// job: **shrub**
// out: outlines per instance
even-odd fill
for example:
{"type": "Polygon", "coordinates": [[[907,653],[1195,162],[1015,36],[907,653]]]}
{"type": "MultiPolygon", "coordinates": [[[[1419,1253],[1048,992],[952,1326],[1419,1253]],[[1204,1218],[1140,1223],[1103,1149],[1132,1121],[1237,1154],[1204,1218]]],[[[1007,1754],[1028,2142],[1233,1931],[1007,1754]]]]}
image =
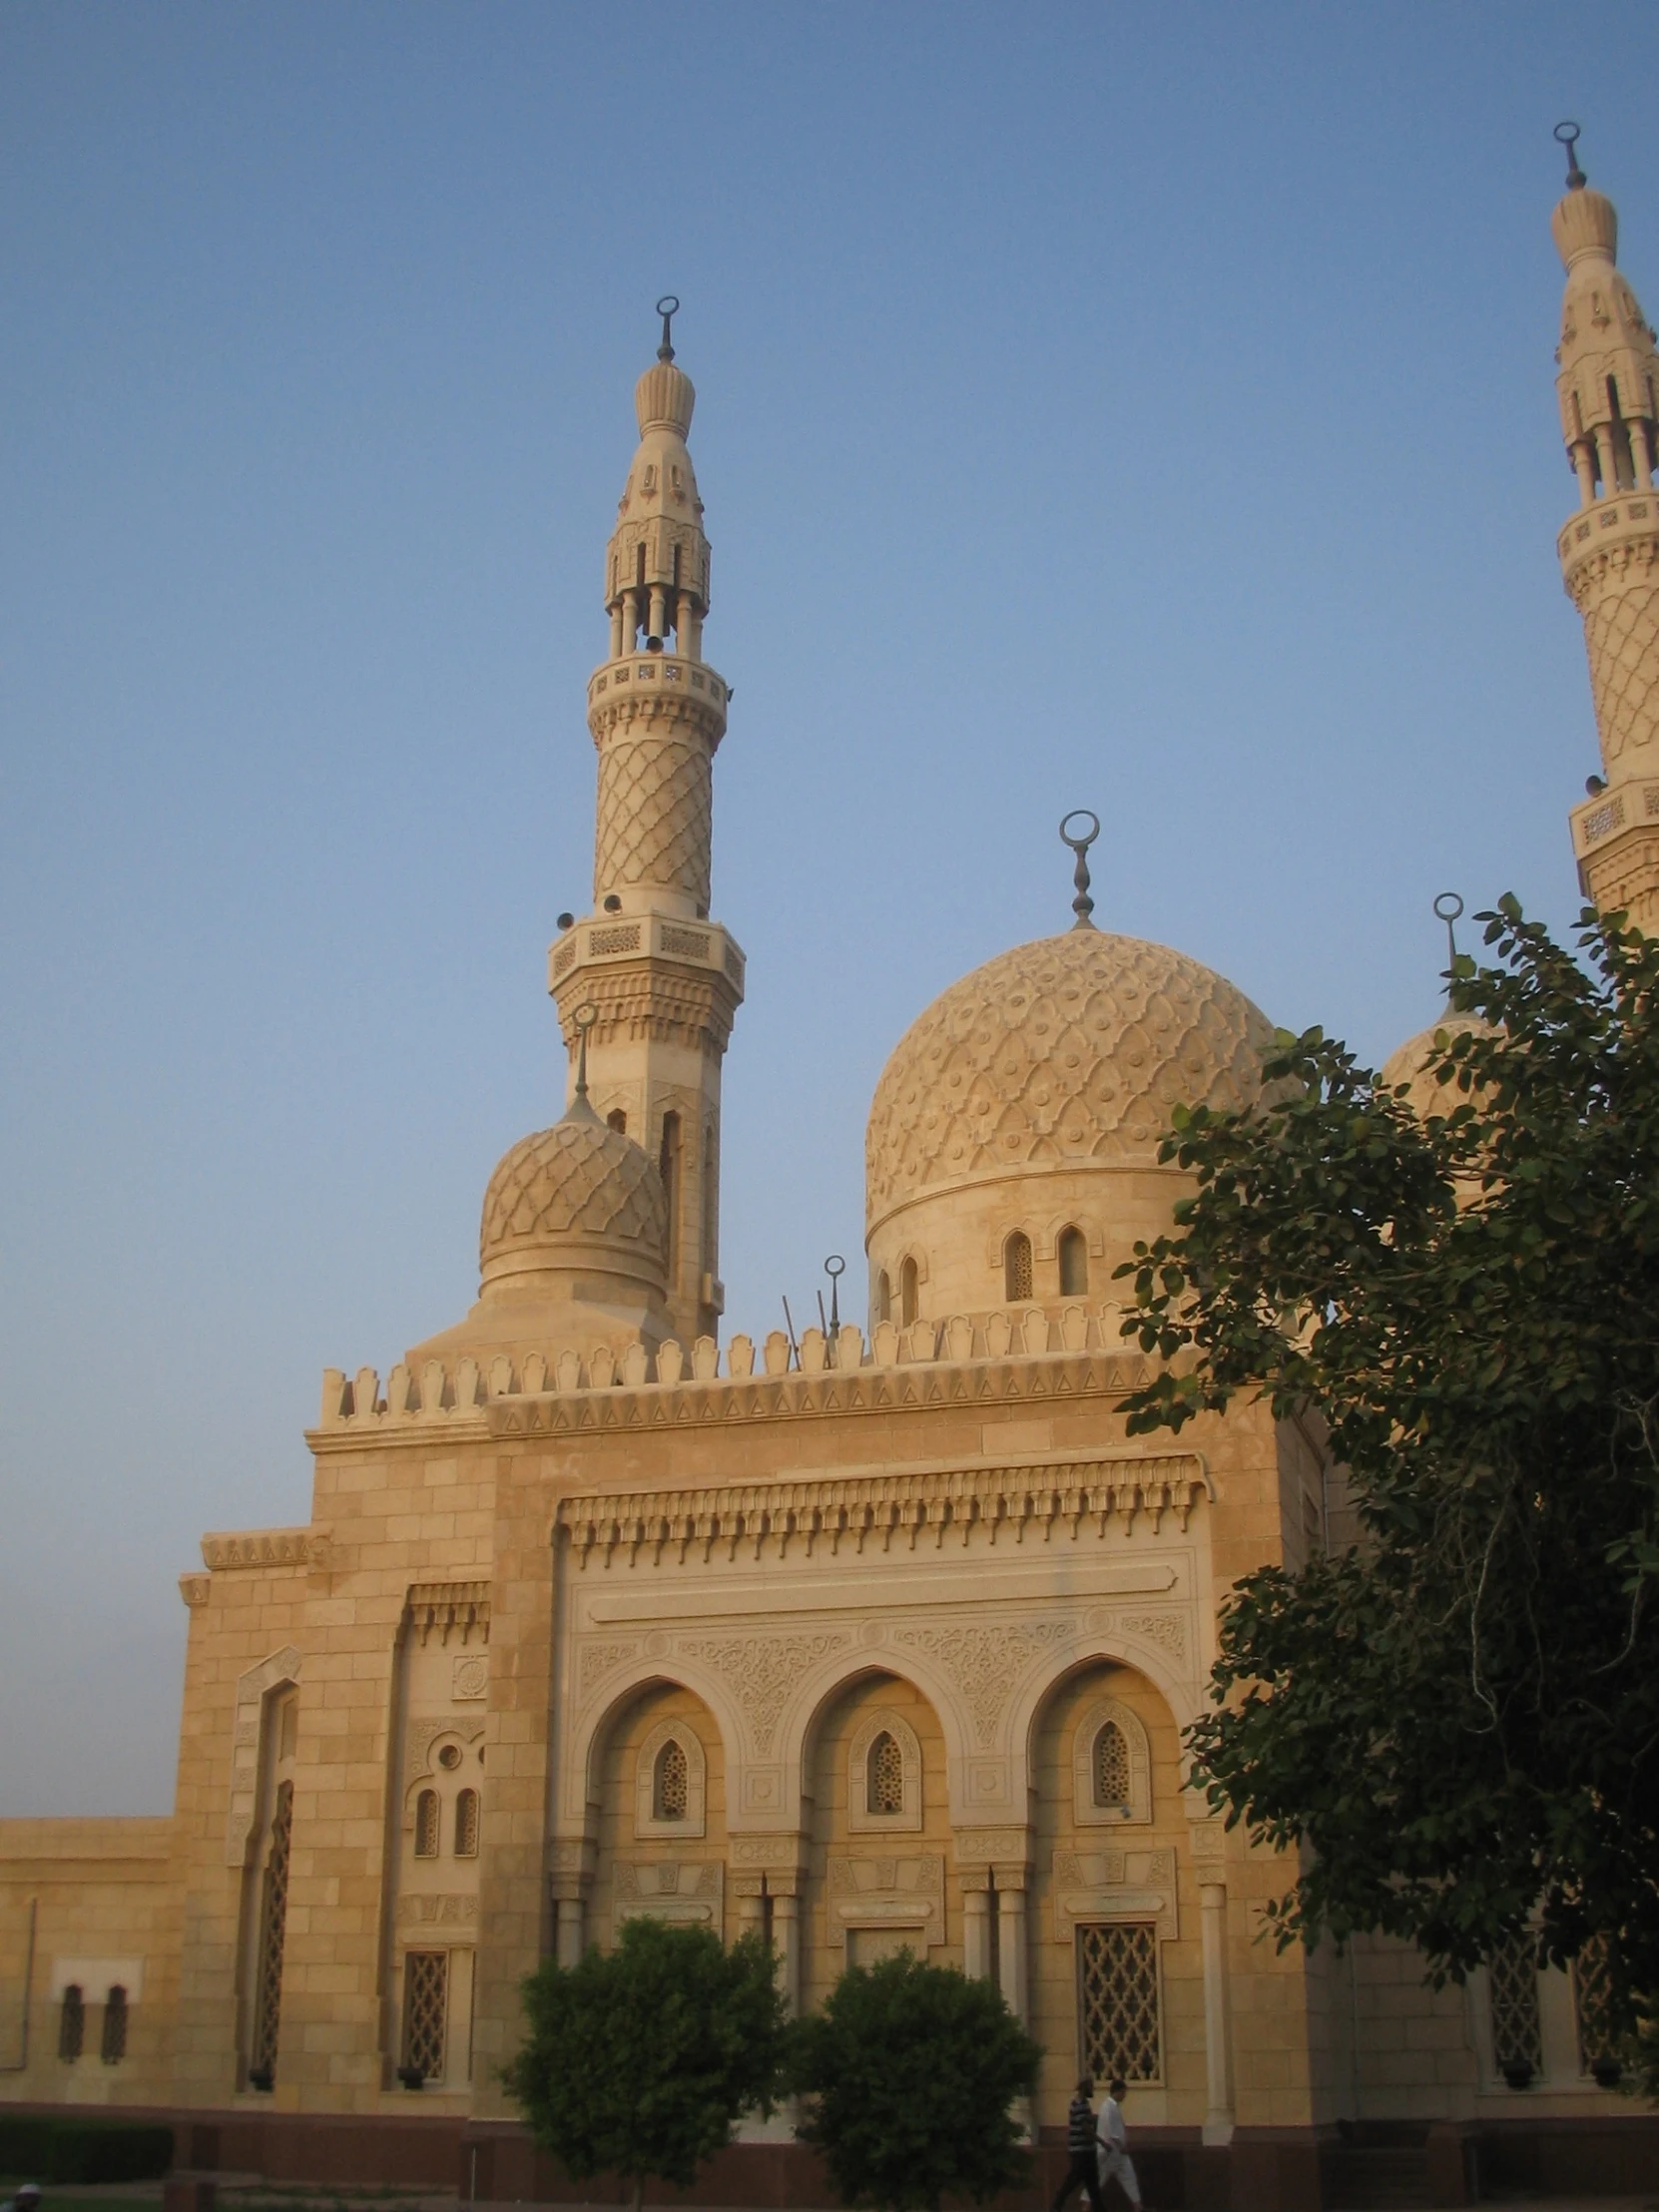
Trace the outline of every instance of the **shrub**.
{"type": "Polygon", "coordinates": [[[1033,2094],[1041,2052],[991,1982],[927,1964],[905,1952],[841,1976],[822,2012],[802,2022],[796,2033],[791,2084],[815,2100],[802,2135],[821,2149],[844,2203],[867,2202],[885,2212],[935,2212],[945,2192],[980,2203],[1027,2178],[1029,2167],[1014,2102],[1033,2094]]]}

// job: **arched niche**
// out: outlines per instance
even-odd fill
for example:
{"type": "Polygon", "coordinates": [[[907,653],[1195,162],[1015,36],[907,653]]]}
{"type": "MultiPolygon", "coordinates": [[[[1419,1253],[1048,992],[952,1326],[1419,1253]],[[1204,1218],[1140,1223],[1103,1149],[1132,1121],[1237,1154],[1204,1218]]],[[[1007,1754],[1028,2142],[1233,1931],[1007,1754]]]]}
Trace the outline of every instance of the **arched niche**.
{"type": "Polygon", "coordinates": [[[634,1794],[634,1834],[637,1839],[702,1840],[706,1833],[707,1757],[701,1737],[685,1715],[660,1720],[642,1740],[635,1757],[634,1794]]]}
{"type": "Polygon", "coordinates": [[[846,1750],[846,1800],[848,1833],[879,1835],[918,1831],[922,1828],[922,1751],[916,1731],[895,1704],[877,1704],[862,1715],[848,1738],[846,1750]],[[883,1786],[889,1776],[895,1785],[895,1803],[883,1803],[883,1786]]]}
{"type": "Polygon", "coordinates": [[[1087,1703],[1072,1732],[1073,1819],[1077,1826],[1121,1829],[1149,1825],[1153,1817],[1151,1761],[1147,1730],[1141,1717],[1119,1698],[1101,1695],[1087,1703]]]}

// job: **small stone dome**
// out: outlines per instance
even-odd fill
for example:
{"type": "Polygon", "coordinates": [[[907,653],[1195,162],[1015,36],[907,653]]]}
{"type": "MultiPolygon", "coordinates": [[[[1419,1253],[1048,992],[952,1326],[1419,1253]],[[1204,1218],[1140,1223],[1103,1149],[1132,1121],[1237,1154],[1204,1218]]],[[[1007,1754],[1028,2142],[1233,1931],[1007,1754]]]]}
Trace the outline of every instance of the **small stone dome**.
{"type": "Polygon", "coordinates": [[[635,395],[636,413],[642,438],[655,430],[669,430],[683,440],[688,436],[695,406],[695,388],[690,377],[671,360],[658,359],[638,379],[635,395]]]}
{"type": "Polygon", "coordinates": [[[1242,1109],[1261,1093],[1261,1054],[1274,1035],[1266,1016],[1222,976],[1171,948],[1090,928],[1036,940],[1001,954],[951,986],[912,1024],[891,1055],[876,1087],[866,1131],[866,1219],[870,1228],[923,1192],[1051,1168],[1153,1167],[1176,1103],[1242,1109]]]}
{"type": "Polygon", "coordinates": [[[602,1121],[580,1100],[559,1122],[516,1143],[496,1167],[485,1193],[480,1234],[480,1271],[483,1292],[502,1281],[584,1265],[585,1256],[603,1251],[633,1258],[635,1272],[661,1285],[665,1276],[668,1233],[666,1193],[659,1172],[639,1145],[602,1121]]]}
{"type": "Polygon", "coordinates": [[[1432,1071],[1443,1059],[1443,1050],[1436,1045],[1436,1037],[1448,1040],[1465,1033],[1477,1036],[1496,1035],[1494,1026],[1477,1013],[1460,1013],[1447,1009],[1433,1022],[1398,1046],[1380,1070],[1380,1083],[1386,1089],[1408,1084],[1407,1103],[1420,1120],[1447,1116],[1459,1105],[1470,1101],[1471,1093],[1460,1089],[1455,1076],[1442,1083],[1432,1071]]]}

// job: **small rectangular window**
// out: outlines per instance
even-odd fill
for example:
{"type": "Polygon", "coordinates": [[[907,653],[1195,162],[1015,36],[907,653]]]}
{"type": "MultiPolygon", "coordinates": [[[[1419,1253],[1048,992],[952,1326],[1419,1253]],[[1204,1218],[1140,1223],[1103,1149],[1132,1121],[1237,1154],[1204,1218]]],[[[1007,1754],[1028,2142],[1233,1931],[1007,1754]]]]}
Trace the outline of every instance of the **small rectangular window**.
{"type": "Polygon", "coordinates": [[[423,2080],[441,2079],[444,2071],[448,1976],[448,1953],[443,1951],[410,1951],[405,1954],[405,1979],[403,2065],[406,2072],[418,2072],[423,2080]]]}

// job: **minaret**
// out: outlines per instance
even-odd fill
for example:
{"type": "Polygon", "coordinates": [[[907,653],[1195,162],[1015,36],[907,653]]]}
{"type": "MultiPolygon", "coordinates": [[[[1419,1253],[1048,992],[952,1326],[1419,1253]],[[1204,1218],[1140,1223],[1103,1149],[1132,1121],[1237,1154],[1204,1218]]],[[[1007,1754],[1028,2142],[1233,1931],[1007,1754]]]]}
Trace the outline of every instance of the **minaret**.
{"type": "Polygon", "coordinates": [[[702,632],[709,605],[710,548],[687,441],[695,400],[693,383],[675,363],[670,324],[679,302],[666,297],[658,359],[638,380],[635,402],[641,436],[607,551],[605,601],[611,628],[609,657],[588,681],[588,721],[599,758],[593,913],[561,919],[561,934],[550,951],[549,979],[567,1041],[575,1045],[577,1009],[592,1004],[588,1084],[597,1113],[641,1144],[660,1165],[669,1201],[668,1303],[676,1335],[686,1344],[716,1332],[724,1301],[718,1247],[721,1066],[733,1019],[744,990],[744,954],[722,926],[710,920],[713,756],[725,732],[728,686],[703,659],[702,632]]]}
{"type": "Polygon", "coordinates": [[[1556,134],[1568,150],[1567,190],[1552,216],[1553,239],[1567,271],[1557,380],[1563,435],[1579,486],[1580,508],[1557,536],[1564,584],[1583,621],[1603,771],[1570,819],[1582,889],[1602,911],[1626,910],[1638,927],[1659,935],[1659,494],[1654,485],[1655,432],[1659,417],[1659,353],[1632,289],[1616,269],[1617,217],[1611,201],[1589,188],[1576,156],[1577,127],[1562,124],[1556,134]]]}

